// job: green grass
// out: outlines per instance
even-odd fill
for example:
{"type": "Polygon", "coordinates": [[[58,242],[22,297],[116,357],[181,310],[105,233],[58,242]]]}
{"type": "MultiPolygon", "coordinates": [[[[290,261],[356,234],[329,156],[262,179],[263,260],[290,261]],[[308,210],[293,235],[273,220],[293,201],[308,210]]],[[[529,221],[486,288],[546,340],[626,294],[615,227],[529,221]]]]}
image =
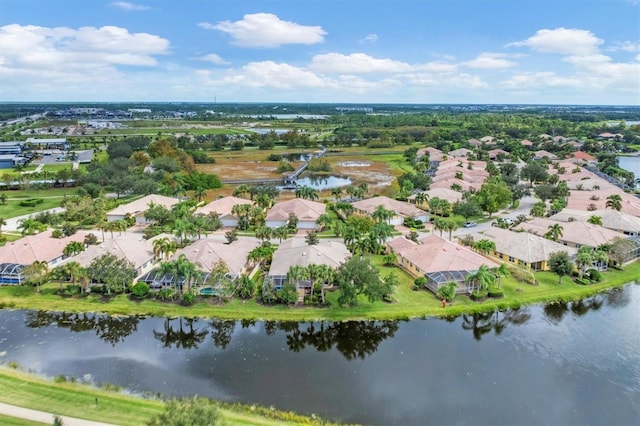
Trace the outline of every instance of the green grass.
{"type": "Polygon", "coordinates": [[[42,423],[23,419],[7,416],[0,414],[0,424],[4,426],[29,426],[42,425],[47,423],[42,423]]]}
{"type": "MultiPolygon", "coordinates": [[[[114,392],[110,392],[84,385],[67,382],[57,383],[13,369],[0,368],[0,402],[72,417],[121,425],[141,425],[146,423],[149,419],[163,411],[164,405],[163,401],[138,398],[114,392]]],[[[300,424],[321,424],[318,421],[291,413],[274,410],[262,409],[239,404],[224,404],[221,410],[224,421],[230,425],[277,425],[300,424]],[[294,420],[289,422],[261,416],[259,412],[267,413],[271,417],[294,420]]],[[[12,423],[4,422],[4,418],[0,416],[0,424],[26,425],[39,423],[12,423]]]]}
{"type": "Polygon", "coordinates": [[[326,308],[310,307],[299,308],[280,305],[266,306],[251,300],[234,299],[222,305],[214,305],[201,301],[188,307],[151,300],[145,300],[139,303],[132,303],[126,295],[120,295],[107,302],[103,301],[99,295],[92,295],[79,299],[63,299],[56,295],[58,284],[49,284],[43,287],[40,294],[36,294],[33,288],[24,286],[8,286],[0,288],[0,306],[29,309],[77,312],[99,312],[118,315],[141,314],[156,316],[178,316],[238,319],[284,320],[299,321],[326,320],[334,321],[372,319],[378,320],[393,319],[405,319],[418,317],[458,315],[464,313],[484,312],[498,309],[515,308],[527,304],[580,299],[613,287],[623,285],[640,276],[640,261],[627,265],[624,271],[613,270],[603,273],[603,282],[585,286],[575,284],[566,276],[559,285],[555,275],[548,272],[535,273],[539,282],[536,286],[520,283],[509,277],[502,280],[505,297],[501,299],[491,299],[478,303],[463,295],[458,295],[452,306],[442,308],[439,300],[430,291],[411,291],[413,278],[402,270],[382,265],[382,256],[375,256],[371,259],[383,276],[392,272],[398,276],[400,284],[394,291],[394,303],[375,302],[371,304],[361,295],[358,306],[349,308],[337,306],[338,292],[327,292],[327,299],[332,305],[326,308]]]}

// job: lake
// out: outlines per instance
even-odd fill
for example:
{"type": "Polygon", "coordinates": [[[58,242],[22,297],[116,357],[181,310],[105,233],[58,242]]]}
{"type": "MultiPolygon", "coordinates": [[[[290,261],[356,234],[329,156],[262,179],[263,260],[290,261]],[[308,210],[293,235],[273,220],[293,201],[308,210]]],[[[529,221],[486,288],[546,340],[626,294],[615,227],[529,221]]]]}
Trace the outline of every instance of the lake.
{"type": "Polygon", "coordinates": [[[194,394],[227,400],[266,405],[307,414],[314,413],[340,421],[382,425],[459,424],[492,425],[537,424],[569,425],[640,424],[640,285],[635,284],[574,303],[527,307],[518,310],[444,319],[375,322],[311,323],[234,321],[120,317],[13,310],[0,310],[0,359],[4,362],[17,361],[21,367],[49,377],[61,375],[120,385],[136,392],[181,396],[194,394]]]}
{"type": "Polygon", "coordinates": [[[640,156],[636,156],[632,157],[628,156],[619,156],[618,159],[619,166],[624,169],[630,171],[634,173],[636,179],[640,179],[640,156]]]}
{"type": "MultiPolygon", "coordinates": [[[[297,179],[297,186],[307,186],[318,191],[344,187],[352,184],[352,180],[350,178],[331,175],[310,175],[297,179]]],[[[280,187],[278,188],[282,189],[285,187],[280,187]]]]}

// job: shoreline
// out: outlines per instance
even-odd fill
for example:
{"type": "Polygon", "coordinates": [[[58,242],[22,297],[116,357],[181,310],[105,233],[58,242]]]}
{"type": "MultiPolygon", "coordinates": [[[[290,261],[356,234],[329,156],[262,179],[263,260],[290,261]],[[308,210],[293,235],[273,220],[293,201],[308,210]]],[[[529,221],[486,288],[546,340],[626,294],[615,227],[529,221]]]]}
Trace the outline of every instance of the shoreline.
{"type": "MultiPolygon", "coordinates": [[[[557,284],[557,277],[549,273],[541,273],[538,277],[541,284],[536,286],[505,280],[503,286],[505,297],[497,299],[488,299],[478,302],[472,301],[466,296],[458,295],[452,305],[443,308],[436,297],[424,290],[416,291],[408,289],[396,290],[396,301],[391,303],[379,302],[371,304],[365,301],[353,308],[342,308],[334,305],[324,308],[306,306],[262,305],[253,300],[248,301],[234,300],[220,304],[211,304],[209,300],[201,300],[190,306],[147,300],[137,302],[130,300],[127,295],[119,295],[106,302],[92,296],[82,299],[63,298],[52,294],[55,289],[43,289],[41,293],[22,296],[10,296],[7,287],[0,289],[0,308],[11,309],[42,310],[52,312],[91,313],[102,315],[125,316],[179,317],[230,320],[295,321],[305,322],[326,321],[348,321],[407,320],[419,318],[439,318],[517,308],[535,304],[562,303],[581,299],[616,288],[640,283],[630,277],[640,277],[640,260],[626,266],[625,270],[609,272],[615,276],[604,275],[604,281],[585,286],[576,284],[565,277],[562,284],[557,284]],[[416,300],[406,301],[407,296],[416,300]]],[[[338,295],[334,294],[329,299],[336,299],[338,295]]]]}

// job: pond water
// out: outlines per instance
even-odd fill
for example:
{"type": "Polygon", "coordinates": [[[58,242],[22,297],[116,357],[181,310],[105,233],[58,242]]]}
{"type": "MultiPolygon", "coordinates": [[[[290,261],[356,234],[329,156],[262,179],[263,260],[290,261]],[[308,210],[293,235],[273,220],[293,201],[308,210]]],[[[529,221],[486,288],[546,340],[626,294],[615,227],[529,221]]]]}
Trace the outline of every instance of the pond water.
{"type": "Polygon", "coordinates": [[[311,188],[315,189],[319,191],[347,186],[352,184],[352,180],[350,178],[330,175],[310,175],[297,179],[297,186],[307,186],[311,188]]]}
{"type": "Polygon", "coordinates": [[[627,156],[618,156],[618,162],[619,166],[624,169],[634,173],[636,179],[640,179],[640,156],[633,156],[635,157],[627,156]]]}
{"type": "Polygon", "coordinates": [[[255,403],[308,414],[314,413],[340,421],[382,425],[457,424],[492,425],[537,424],[571,425],[640,424],[640,285],[629,286],[574,303],[527,307],[513,311],[439,319],[373,322],[313,323],[233,321],[150,318],[114,318],[92,315],[0,310],[0,359],[5,362],[16,361],[24,368],[49,376],[63,375],[120,385],[135,391],[181,396],[194,394],[228,400],[255,403]]]}

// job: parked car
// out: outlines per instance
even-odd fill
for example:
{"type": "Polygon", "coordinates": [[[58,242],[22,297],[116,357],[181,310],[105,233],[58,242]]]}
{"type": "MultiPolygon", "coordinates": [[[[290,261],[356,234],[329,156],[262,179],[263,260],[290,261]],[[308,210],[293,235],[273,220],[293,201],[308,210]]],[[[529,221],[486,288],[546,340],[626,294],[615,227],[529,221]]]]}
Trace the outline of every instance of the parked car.
{"type": "Polygon", "coordinates": [[[471,228],[476,226],[477,224],[474,222],[467,222],[464,224],[464,228],[471,228]]]}

